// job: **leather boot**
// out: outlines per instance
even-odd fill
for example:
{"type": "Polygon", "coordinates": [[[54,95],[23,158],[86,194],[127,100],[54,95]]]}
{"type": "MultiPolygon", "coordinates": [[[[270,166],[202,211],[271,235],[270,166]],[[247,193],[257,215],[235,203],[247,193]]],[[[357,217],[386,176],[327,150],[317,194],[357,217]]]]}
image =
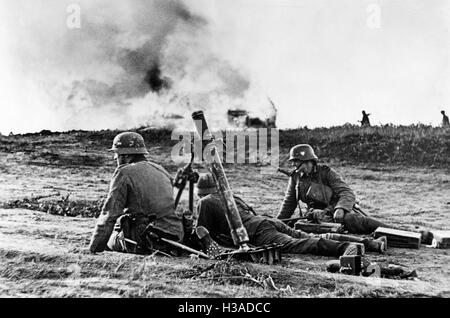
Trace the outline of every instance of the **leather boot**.
{"type": "Polygon", "coordinates": [[[219,244],[212,239],[210,235],[208,230],[204,227],[203,226],[199,226],[197,227],[196,227],[195,231],[201,243],[203,252],[207,254],[209,256],[214,258],[215,257],[222,253],[223,253],[223,249],[219,246],[219,244]]]}
{"type": "Polygon", "coordinates": [[[383,254],[386,252],[387,248],[387,237],[385,236],[383,236],[376,239],[368,239],[368,241],[366,245],[368,251],[375,252],[377,252],[383,254]]]}

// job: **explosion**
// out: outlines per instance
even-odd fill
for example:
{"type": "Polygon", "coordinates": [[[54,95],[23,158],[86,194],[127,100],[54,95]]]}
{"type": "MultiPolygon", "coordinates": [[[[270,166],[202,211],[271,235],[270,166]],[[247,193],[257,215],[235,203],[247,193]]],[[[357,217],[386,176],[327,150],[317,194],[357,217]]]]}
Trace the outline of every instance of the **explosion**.
{"type": "Polygon", "coordinates": [[[239,108],[264,117],[271,108],[265,95],[255,91],[254,87],[244,70],[235,67],[219,52],[215,52],[212,45],[215,35],[210,27],[213,22],[191,10],[188,5],[178,0],[122,0],[112,6],[105,0],[88,1],[83,0],[79,2],[82,23],[80,29],[72,29],[56,24],[56,11],[69,4],[62,2],[38,2],[39,12],[48,12],[47,22],[36,27],[35,34],[27,40],[29,50],[24,50],[21,41],[17,46],[18,58],[25,73],[33,74],[32,79],[33,85],[46,99],[31,97],[36,102],[40,100],[54,117],[47,120],[48,126],[42,128],[65,130],[74,129],[98,129],[115,128],[124,129],[142,126],[159,127],[164,126],[191,127],[190,112],[204,109],[216,128],[225,128],[228,124],[227,109],[239,108]],[[43,34],[52,35],[46,38],[43,34]]]}

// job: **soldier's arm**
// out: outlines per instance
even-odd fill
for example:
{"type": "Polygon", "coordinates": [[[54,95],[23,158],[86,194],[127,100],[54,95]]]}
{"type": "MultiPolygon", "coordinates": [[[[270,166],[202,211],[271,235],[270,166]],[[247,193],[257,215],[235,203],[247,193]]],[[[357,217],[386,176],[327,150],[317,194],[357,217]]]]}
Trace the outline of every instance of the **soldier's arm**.
{"type": "Polygon", "coordinates": [[[286,219],[291,217],[295,211],[297,204],[296,196],[295,183],[294,176],[292,176],[289,180],[288,184],[283,201],[278,214],[277,217],[279,219],[286,219]]]}
{"type": "Polygon", "coordinates": [[[127,182],[128,178],[121,173],[120,170],[116,170],[110,185],[110,189],[107,198],[97,222],[91,239],[89,248],[92,253],[101,252],[105,250],[108,241],[114,228],[115,223],[119,216],[122,215],[126,206],[127,194],[127,182]]]}
{"type": "Polygon", "coordinates": [[[327,175],[327,181],[328,185],[332,188],[334,194],[338,195],[338,201],[334,208],[335,209],[340,208],[348,212],[351,212],[353,207],[355,203],[356,198],[354,193],[351,189],[333,169],[330,169],[327,175]]]}

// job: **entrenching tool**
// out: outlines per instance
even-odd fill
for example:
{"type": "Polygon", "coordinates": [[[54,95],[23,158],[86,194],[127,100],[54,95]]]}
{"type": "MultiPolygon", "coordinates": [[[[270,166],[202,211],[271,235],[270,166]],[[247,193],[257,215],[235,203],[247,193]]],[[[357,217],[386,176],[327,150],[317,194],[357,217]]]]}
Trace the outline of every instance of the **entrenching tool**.
{"type": "MultiPolygon", "coordinates": [[[[198,256],[206,259],[210,259],[210,257],[206,254],[200,251],[198,251],[189,247],[185,245],[169,239],[159,237],[158,239],[168,244],[183,250],[192,254],[198,255],[198,256]]],[[[123,238],[124,241],[134,245],[138,247],[138,243],[134,241],[129,239],[123,238]]],[[[172,256],[160,251],[155,250],[155,251],[165,255],[168,256],[172,256]]]]}
{"type": "Polygon", "coordinates": [[[147,243],[147,246],[152,246],[152,241],[160,241],[165,243],[171,246],[185,251],[199,256],[206,259],[210,259],[210,256],[202,252],[189,247],[176,241],[169,238],[171,235],[156,227],[151,223],[146,226],[146,227],[140,235],[141,241],[147,243]]]}

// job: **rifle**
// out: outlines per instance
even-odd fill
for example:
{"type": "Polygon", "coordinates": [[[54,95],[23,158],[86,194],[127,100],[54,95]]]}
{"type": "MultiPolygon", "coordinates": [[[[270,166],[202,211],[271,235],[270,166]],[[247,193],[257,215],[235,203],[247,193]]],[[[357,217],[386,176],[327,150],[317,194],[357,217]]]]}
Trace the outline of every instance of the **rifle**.
{"type": "Polygon", "coordinates": [[[279,220],[285,223],[297,221],[302,220],[307,220],[307,217],[294,217],[296,218],[280,219],[279,220]]]}

